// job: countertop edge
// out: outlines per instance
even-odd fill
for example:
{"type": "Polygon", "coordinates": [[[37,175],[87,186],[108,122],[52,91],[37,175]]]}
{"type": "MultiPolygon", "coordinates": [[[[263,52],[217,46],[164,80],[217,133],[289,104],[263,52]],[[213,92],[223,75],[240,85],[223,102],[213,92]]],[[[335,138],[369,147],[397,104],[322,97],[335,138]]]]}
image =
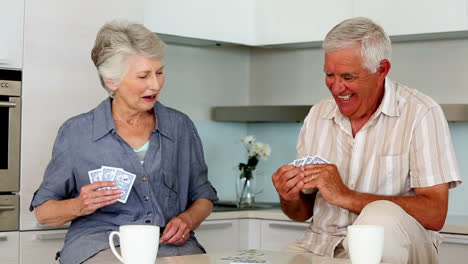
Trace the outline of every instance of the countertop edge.
{"type": "MultiPolygon", "coordinates": [[[[298,223],[307,223],[310,221],[303,222],[297,222],[290,219],[279,209],[270,209],[266,210],[246,210],[238,211],[216,212],[211,213],[206,220],[217,220],[240,219],[250,219],[273,220],[286,221],[298,223]]],[[[443,233],[457,234],[464,235],[468,235],[468,215],[448,215],[447,217],[446,224],[440,232],[443,233]]]]}

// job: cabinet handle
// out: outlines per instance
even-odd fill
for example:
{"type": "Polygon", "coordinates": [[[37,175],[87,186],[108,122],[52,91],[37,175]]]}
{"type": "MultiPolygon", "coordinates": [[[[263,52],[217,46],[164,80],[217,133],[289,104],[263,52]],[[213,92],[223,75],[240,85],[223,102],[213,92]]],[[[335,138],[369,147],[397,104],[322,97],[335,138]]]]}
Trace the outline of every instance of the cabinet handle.
{"type": "Polygon", "coordinates": [[[234,224],[230,223],[205,223],[205,224],[200,226],[199,229],[206,230],[219,229],[228,228],[232,226],[234,224]]]}
{"type": "Polygon", "coordinates": [[[0,211],[13,210],[17,207],[14,206],[0,206],[0,211]]]}
{"type": "Polygon", "coordinates": [[[64,233],[56,233],[40,234],[36,234],[35,237],[36,240],[43,240],[41,241],[48,240],[60,240],[65,239],[66,233],[66,232],[64,233]]]}
{"type": "Polygon", "coordinates": [[[296,230],[303,231],[307,228],[304,226],[298,225],[284,224],[274,223],[270,223],[269,226],[270,228],[283,229],[296,230]]]}
{"type": "Polygon", "coordinates": [[[0,101],[0,107],[8,107],[12,108],[16,107],[16,103],[10,102],[8,102],[0,101]]]}
{"type": "Polygon", "coordinates": [[[452,235],[454,234],[448,235],[442,234],[442,243],[460,244],[468,245],[468,236],[466,235],[452,235]]]}
{"type": "Polygon", "coordinates": [[[0,237],[0,241],[7,241],[7,236],[5,235],[1,235],[0,237]]]}
{"type": "Polygon", "coordinates": [[[9,60],[0,58],[0,64],[9,64],[10,63],[9,60]]]}

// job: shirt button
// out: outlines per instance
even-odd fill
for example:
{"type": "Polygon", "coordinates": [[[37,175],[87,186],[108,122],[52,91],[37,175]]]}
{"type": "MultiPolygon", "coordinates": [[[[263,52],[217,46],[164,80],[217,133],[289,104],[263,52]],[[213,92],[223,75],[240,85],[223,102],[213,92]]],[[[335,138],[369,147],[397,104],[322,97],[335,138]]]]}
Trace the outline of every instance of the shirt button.
{"type": "Polygon", "coordinates": [[[146,181],[147,180],[147,176],[141,176],[141,181],[146,181]]]}
{"type": "Polygon", "coordinates": [[[148,216],[152,216],[153,214],[153,212],[149,211],[147,211],[146,215],[148,216]]]}
{"type": "Polygon", "coordinates": [[[151,222],[151,220],[146,220],[145,222],[146,224],[150,224],[151,222]]]}
{"type": "Polygon", "coordinates": [[[143,196],[143,200],[146,201],[150,200],[149,199],[149,197],[147,196],[143,196]]]}

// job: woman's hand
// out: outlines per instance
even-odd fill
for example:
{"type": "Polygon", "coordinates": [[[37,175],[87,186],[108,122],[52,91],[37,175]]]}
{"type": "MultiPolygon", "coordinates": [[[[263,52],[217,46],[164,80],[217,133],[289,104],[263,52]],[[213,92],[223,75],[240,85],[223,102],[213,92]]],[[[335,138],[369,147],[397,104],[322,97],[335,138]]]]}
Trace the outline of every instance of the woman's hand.
{"type": "Polygon", "coordinates": [[[46,225],[53,227],[58,227],[81,216],[88,215],[94,212],[98,209],[105,206],[115,203],[121,194],[121,190],[117,189],[109,190],[97,190],[100,188],[116,186],[115,182],[105,181],[107,182],[96,182],[82,187],[79,196],[75,198],[63,200],[49,200],[35,208],[35,214],[39,224],[46,225]]]}
{"type": "Polygon", "coordinates": [[[74,203],[77,216],[83,216],[88,215],[94,213],[98,209],[102,207],[116,203],[122,192],[120,189],[102,190],[97,189],[108,187],[113,187],[117,184],[112,181],[102,181],[83,186],[80,191],[80,195],[74,199],[74,203]]]}
{"type": "Polygon", "coordinates": [[[189,239],[190,235],[190,231],[192,231],[193,226],[192,221],[193,223],[191,216],[186,212],[185,212],[171,219],[168,223],[165,228],[162,236],[160,239],[160,243],[170,244],[177,245],[181,245],[185,243],[189,239]]]}

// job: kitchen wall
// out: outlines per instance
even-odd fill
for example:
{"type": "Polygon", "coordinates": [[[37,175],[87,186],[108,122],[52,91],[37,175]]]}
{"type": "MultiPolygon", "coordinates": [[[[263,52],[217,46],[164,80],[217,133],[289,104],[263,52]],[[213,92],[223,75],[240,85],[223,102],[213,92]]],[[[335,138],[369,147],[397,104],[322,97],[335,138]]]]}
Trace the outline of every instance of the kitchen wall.
{"type": "MultiPolygon", "coordinates": [[[[289,162],[295,158],[295,146],[301,123],[250,123],[218,122],[210,121],[209,107],[219,105],[288,105],[313,104],[330,95],[323,82],[323,54],[320,48],[289,50],[254,48],[249,51],[242,48],[223,47],[199,48],[171,45],[167,62],[167,86],[161,100],[189,114],[196,123],[205,147],[205,155],[210,171],[210,177],[222,200],[235,200],[234,180],[238,173],[236,166],[239,162],[245,160],[244,150],[238,141],[240,137],[253,134],[261,141],[272,145],[272,155],[269,160],[260,162],[257,174],[257,178],[263,190],[256,199],[260,201],[279,201],[271,182],[271,174],[281,165],[289,162]],[[234,64],[230,67],[216,63],[224,62],[229,58],[241,59],[242,63],[234,64]],[[204,57],[209,53],[212,57],[209,61],[204,57]],[[203,66],[197,67],[198,61],[203,62],[203,66]],[[220,78],[212,79],[210,73],[220,78]],[[240,65],[247,68],[234,68],[240,65]],[[181,98],[180,93],[188,96],[181,98]],[[220,60],[213,59],[218,55],[220,60]],[[228,89],[228,83],[233,90],[228,89]],[[210,66],[212,62],[215,67],[210,66]]],[[[468,90],[466,86],[468,82],[468,62],[462,58],[468,58],[468,40],[442,40],[435,41],[395,43],[392,60],[391,78],[426,93],[441,103],[468,103],[468,90]]],[[[453,123],[449,124],[462,175],[468,175],[468,164],[463,162],[468,156],[468,122],[453,123]]],[[[468,214],[468,204],[464,202],[468,187],[463,184],[450,192],[449,214],[468,214]]]]}
{"type": "Polygon", "coordinates": [[[196,47],[173,45],[169,45],[165,64],[166,84],[160,99],[165,105],[175,108],[189,115],[195,123],[204,144],[205,156],[209,169],[209,177],[212,183],[218,191],[221,198],[231,200],[235,199],[234,181],[235,167],[240,160],[244,159],[243,150],[238,142],[240,138],[248,133],[248,125],[244,123],[227,123],[211,121],[211,108],[215,106],[238,105],[247,105],[250,83],[250,49],[238,46],[216,47],[196,47]]]}

